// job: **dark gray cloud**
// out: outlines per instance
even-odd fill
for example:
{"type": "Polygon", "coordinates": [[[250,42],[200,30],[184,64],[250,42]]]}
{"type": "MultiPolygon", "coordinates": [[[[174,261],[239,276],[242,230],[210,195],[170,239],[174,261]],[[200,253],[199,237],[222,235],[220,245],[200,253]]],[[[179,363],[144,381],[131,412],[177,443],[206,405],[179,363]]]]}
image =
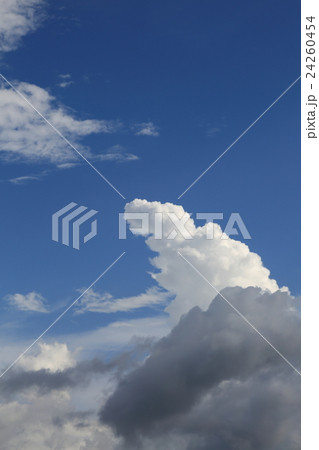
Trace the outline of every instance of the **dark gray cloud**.
{"type": "Polygon", "coordinates": [[[38,393],[42,395],[49,393],[51,391],[71,388],[89,383],[93,377],[105,374],[106,373],[113,374],[118,381],[126,372],[135,368],[141,358],[145,356],[145,352],[149,352],[153,344],[152,339],[136,340],[132,344],[132,348],[106,362],[97,358],[90,360],[79,361],[74,367],[54,372],[45,369],[37,370],[22,370],[20,369],[12,370],[0,381],[0,396],[7,398],[31,388],[37,389],[38,393]]]}
{"type": "MultiPolygon", "coordinates": [[[[299,436],[300,383],[299,375],[218,295],[206,312],[195,308],[185,315],[169,335],[158,342],[145,363],[122,379],[114,393],[110,396],[100,413],[101,421],[112,426],[117,433],[125,439],[125,448],[134,448],[188,450],[242,450],[258,449],[269,450],[300,449],[299,436]]],[[[259,288],[226,288],[222,293],[287,359],[299,369],[300,363],[300,319],[296,300],[287,293],[279,292],[273,294],[263,293],[259,288]]]]}
{"type": "Polygon", "coordinates": [[[44,369],[33,371],[27,371],[23,370],[11,371],[7,378],[0,383],[0,394],[6,397],[30,388],[37,388],[40,394],[45,394],[53,390],[69,388],[88,382],[92,376],[102,374],[113,370],[117,367],[115,362],[106,363],[97,359],[79,362],[75,367],[69,368],[62,371],[52,372],[44,369]]]}

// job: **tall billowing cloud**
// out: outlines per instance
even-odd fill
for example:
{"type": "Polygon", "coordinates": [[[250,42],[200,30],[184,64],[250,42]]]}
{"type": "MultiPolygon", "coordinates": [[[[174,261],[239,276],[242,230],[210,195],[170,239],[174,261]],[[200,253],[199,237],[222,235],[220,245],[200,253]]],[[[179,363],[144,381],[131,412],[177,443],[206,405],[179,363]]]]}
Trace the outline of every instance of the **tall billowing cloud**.
{"type": "Polygon", "coordinates": [[[184,211],[183,207],[170,203],[150,202],[146,200],[136,199],[125,205],[125,213],[145,213],[149,214],[150,227],[148,231],[138,230],[141,225],[140,220],[127,218],[133,234],[145,236],[148,247],[158,254],[151,261],[153,265],[159,272],[151,274],[160,286],[176,296],[167,308],[171,316],[177,319],[196,305],[206,309],[216,293],[180,256],[178,252],[185,256],[209,281],[218,291],[226,287],[239,286],[245,288],[249,286],[255,286],[274,293],[279,288],[275,280],[270,278],[270,271],[264,267],[260,256],[250,251],[248,245],[233,239],[222,239],[222,230],[218,224],[209,223],[197,227],[189,214],[184,211]],[[185,226],[193,238],[187,240],[178,231],[174,240],[166,238],[177,229],[169,217],[168,213],[173,213],[179,218],[189,216],[185,226]],[[155,214],[161,214],[163,225],[163,239],[155,239],[155,214]],[[214,239],[207,239],[207,232],[214,232],[214,239]]]}
{"type": "Polygon", "coordinates": [[[44,0],[0,0],[0,52],[7,52],[15,49],[20,45],[21,38],[33,31],[39,26],[43,14],[42,7],[44,4],[44,0]]]}
{"type": "MultiPolygon", "coordinates": [[[[117,433],[125,439],[125,448],[152,449],[173,448],[177,450],[256,450],[277,450],[281,448],[300,449],[299,411],[300,407],[300,376],[218,295],[206,312],[196,307],[183,317],[170,334],[159,341],[143,365],[129,374],[122,380],[101,411],[100,416],[102,422],[112,426],[117,433]]],[[[223,289],[223,295],[249,319],[263,334],[279,350],[298,368],[300,364],[300,323],[296,300],[286,292],[266,293],[257,288],[237,288],[223,289]]]]}

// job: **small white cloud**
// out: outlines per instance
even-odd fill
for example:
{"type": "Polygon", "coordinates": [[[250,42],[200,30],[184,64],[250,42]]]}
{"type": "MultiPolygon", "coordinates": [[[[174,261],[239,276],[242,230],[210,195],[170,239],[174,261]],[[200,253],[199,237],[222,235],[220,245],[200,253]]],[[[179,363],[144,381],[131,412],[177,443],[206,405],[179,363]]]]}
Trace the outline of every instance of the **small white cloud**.
{"type": "Polygon", "coordinates": [[[57,168],[62,169],[68,169],[73,168],[79,165],[77,164],[79,163],[73,162],[69,162],[71,163],[65,163],[57,164],[57,168]]]}
{"type": "Polygon", "coordinates": [[[42,295],[36,292],[31,292],[24,295],[19,293],[8,295],[4,298],[9,302],[9,304],[19,310],[24,311],[31,311],[44,313],[48,312],[47,308],[45,304],[46,302],[42,295]]]}
{"type": "Polygon", "coordinates": [[[95,155],[95,159],[103,161],[108,161],[125,162],[137,160],[140,158],[138,156],[131,153],[127,153],[123,147],[119,145],[115,145],[113,146],[107,150],[107,152],[103,154],[99,154],[95,155]]]}
{"type": "Polygon", "coordinates": [[[75,83],[73,82],[75,81],[70,80],[68,81],[64,81],[59,83],[58,86],[62,88],[65,88],[75,83]]]}
{"type": "Polygon", "coordinates": [[[75,83],[74,82],[71,78],[72,78],[70,74],[60,74],[59,77],[61,81],[58,84],[59,87],[64,88],[65,88],[75,83]]]}
{"type": "Polygon", "coordinates": [[[81,312],[82,313],[87,311],[105,313],[112,313],[120,311],[128,311],[140,308],[153,306],[167,303],[170,294],[156,287],[148,288],[144,293],[135,296],[120,298],[114,298],[109,292],[100,293],[91,289],[84,295],[79,303],[77,313],[81,312]]]}
{"type": "Polygon", "coordinates": [[[159,136],[159,134],[158,127],[151,122],[144,122],[142,123],[138,123],[133,125],[132,129],[135,131],[135,135],[140,136],[159,136]]]}
{"type": "Polygon", "coordinates": [[[68,80],[72,78],[71,76],[72,75],[68,73],[66,74],[59,74],[59,78],[61,78],[63,80],[68,80]]]}

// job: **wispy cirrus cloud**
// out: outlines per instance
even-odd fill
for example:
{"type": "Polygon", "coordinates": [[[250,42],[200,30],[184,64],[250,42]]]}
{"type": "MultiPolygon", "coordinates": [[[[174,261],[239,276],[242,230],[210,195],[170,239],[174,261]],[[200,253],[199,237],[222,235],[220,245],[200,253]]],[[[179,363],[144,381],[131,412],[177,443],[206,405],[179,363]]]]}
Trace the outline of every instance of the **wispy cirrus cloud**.
{"type": "Polygon", "coordinates": [[[115,145],[111,147],[104,153],[100,153],[96,155],[95,154],[95,159],[103,161],[125,162],[134,161],[138,160],[140,158],[136,155],[128,152],[126,152],[124,147],[120,145],[115,145]]]}
{"type": "MultiPolygon", "coordinates": [[[[23,161],[51,163],[57,165],[76,162],[80,159],[77,154],[16,92],[2,85],[0,92],[0,153],[6,161],[23,161]]],[[[81,139],[92,134],[103,133],[116,133],[123,125],[118,121],[110,120],[78,119],[70,110],[57,102],[55,98],[46,90],[32,84],[20,82],[15,86],[42,115],[68,139],[75,143],[82,154],[89,158],[96,158],[88,147],[81,144],[81,139]]]]}
{"type": "Polygon", "coordinates": [[[82,297],[78,305],[77,312],[82,313],[89,311],[91,312],[110,313],[121,311],[130,311],[136,309],[148,307],[153,307],[157,305],[165,305],[168,301],[170,297],[169,293],[156,287],[153,287],[146,290],[144,293],[134,296],[119,298],[114,298],[109,292],[97,292],[91,289],[82,297]]]}
{"type": "Polygon", "coordinates": [[[42,178],[41,176],[31,175],[24,175],[26,176],[22,176],[9,179],[8,182],[12,183],[13,184],[19,185],[27,183],[29,181],[33,181],[38,180],[42,178]]]}
{"type": "Polygon", "coordinates": [[[35,181],[43,179],[48,173],[48,172],[49,171],[46,170],[42,171],[38,172],[40,173],[33,173],[16,177],[8,179],[9,180],[0,180],[2,182],[8,182],[17,185],[23,185],[31,181],[35,181]]]}

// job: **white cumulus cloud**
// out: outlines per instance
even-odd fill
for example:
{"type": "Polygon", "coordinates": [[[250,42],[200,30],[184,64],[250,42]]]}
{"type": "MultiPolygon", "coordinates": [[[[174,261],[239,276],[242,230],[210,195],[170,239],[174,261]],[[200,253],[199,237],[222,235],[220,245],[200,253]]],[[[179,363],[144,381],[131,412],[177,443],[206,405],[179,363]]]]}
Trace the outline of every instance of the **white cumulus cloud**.
{"type": "Polygon", "coordinates": [[[16,49],[19,45],[22,37],[35,30],[39,26],[43,14],[42,7],[44,4],[44,0],[0,0],[0,52],[7,52],[16,49]]]}
{"type": "Polygon", "coordinates": [[[19,362],[19,366],[25,370],[32,371],[37,371],[43,369],[53,372],[61,371],[74,366],[75,362],[74,356],[65,343],[53,342],[55,343],[49,344],[41,341],[38,345],[38,350],[36,354],[27,354],[22,357],[19,362]]]}
{"type": "Polygon", "coordinates": [[[152,275],[159,285],[176,296],[166,309],[173,318],[177,319],[196,305],[206,309],[216,294],[213,288],[206,283],[181,257],[178,252],[185,256],[209,281],[218,291],[225,288],[238,286],[244,288],[250,286],[259,287],[270,292],[274,292],[279,289],[277,282],[270,278],[270,271],[264,267],[260,256],[250,250],[246,244],[232,239],[221,239],[222,231],[218,224],[208,223],[202,226],[196,226],[190,215],[185,227],[194,239],[185,239],[178,231],[175,239],[166,239],[176,228],[166,213],[173,213],[180,218],[187,214],[181,206],[170,203],[150,202],[146,200],[136,199],[125,205],[125,213],[139,212],[150,214],[150,228],[149,233],[134,229],[140,226],[140,220],[128,220],[133,234],[143,235],[149,248],[157,254],[151,261],[153,266],[158,270],[152,275]],[[163,239],[155,239],[154,217],[156,213],[163,213],[163,239]],[[212,231],[212,227],[214,231],[214,239],[206,239],[207,231],[212,231]]]}

